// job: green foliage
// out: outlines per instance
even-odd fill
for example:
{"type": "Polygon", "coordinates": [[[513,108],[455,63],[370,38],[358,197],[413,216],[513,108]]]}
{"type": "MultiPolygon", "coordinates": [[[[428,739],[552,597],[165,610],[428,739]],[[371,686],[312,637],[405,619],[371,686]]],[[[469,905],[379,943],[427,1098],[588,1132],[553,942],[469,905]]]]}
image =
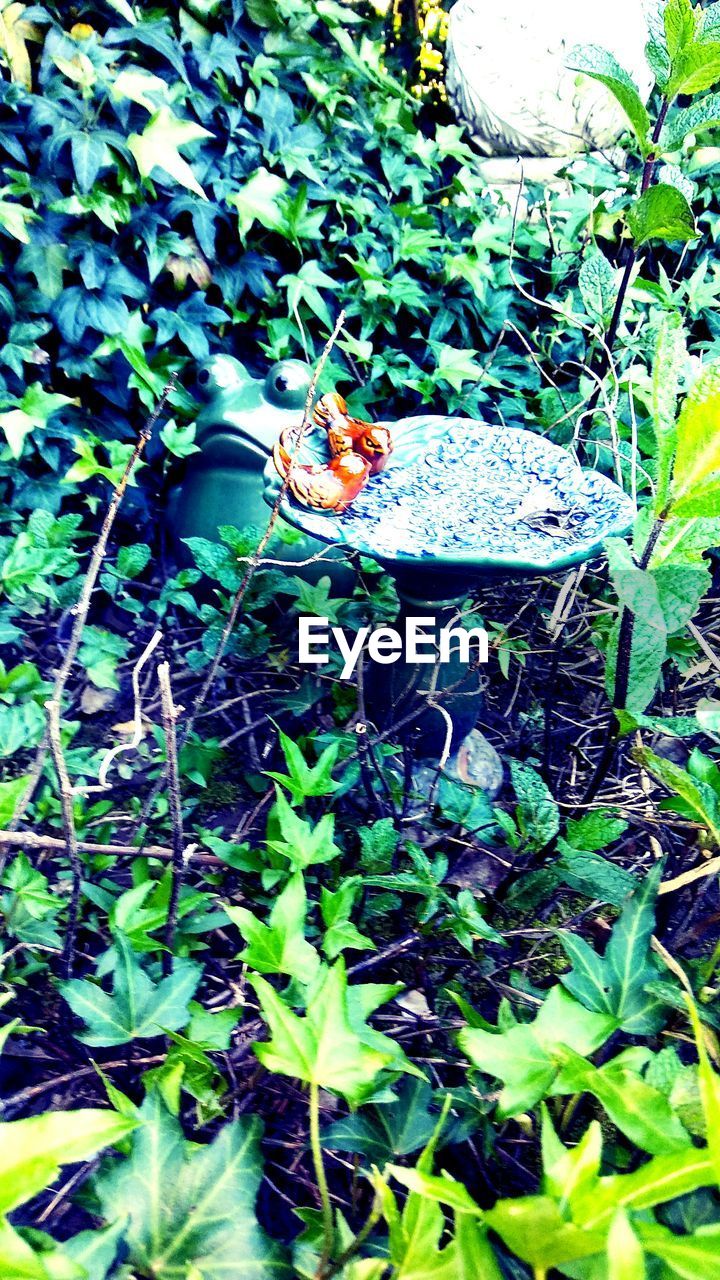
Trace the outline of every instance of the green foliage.
{"type": "Polygon", "coordinates": [[[129,1254],[129,1262],[137,1276],[170,1279],[183,1275],[200,1274],[208,1280],[239,1280],[250,1273],[268,1280],[291,1275],[280,1249],[268,1239],[256,1222],[255,1203],[262,1175],[259,1141],[261,1128],[256,1118],[243,1118],[224,1126],[210,1146],[188,1145],[178,1121],[168,1111],[157,1091],[151,1092],[143,1105],[129,1155],[125,1159],[107,1161],[93,1180],[93,1189],[106,1221],[126,1220],[123,1238],[129,1254]]]}
{"type": "Polygon", "coordinates": [[[80,1036],[84,1043],[95,1046],[124,1045],[136,1039],[153,1038],[166,1030],[175,1031],[188,1021],[188,1005],[200,980],[202,966],[179,957],[174,960],[172,974],[155,983],[142,968],[126,939],[118,932],[114,938],[115,959],[112,996],[96,983],[87,979],[71,979],[59,985],[62,995],[76,1015],[82,1019],[87,1028],[80,1036]]]}
{"type": "Polygon", "coordinates": [[[478,1070],[504,1081],[497,1107],[502,1115],[515,1115],[535,1105],[551,1090],[560,1070],[559,1051],[564,1046],[584,1055],[592,1053],[607,1040],[617,1025],[616,1019],[608,1012],[591,1011],[568,994],[558,985],[551,990],[533,1021],[529,1023],[513,1022],[508,1028],[489,1031],[474,1027],[460,1031],[458,1038],[459,1046],[478,1070]]]}
{"type": "Polygon", "coordinates": [[[583,938],[569,932],[561,932],[560,940],[574,968],[561,979],[566,989],[587,1008],[611,1016],[627,1034],[649,1034],[658,1027],[658,999],[645,990],[657,977],[657,970],[650,957],[650,944],[654,923],[654,907],[663,864],[658,863],[628,899],[620,917],[613,929],[602,960],[583,938]]]}
{"type": "Polygon", "coordinates": [[[251,979],[272,1037],[268,1042],[255,1045],[256,1056],[268,1070],[300,1079],[308,1084],[341,1094],[351,1106],[356,1106],[374,1092],[378,1075],[385,1070],[416,1071],[397,1044],[369,1027],[366,1020],[375,1009],[398,993],[398,987],[376,987],[368,985],[348,989],[344,961],[338,958],[332,967],[324,967],[312,988],[303,1018],[295,1014],[287,1001],[277,994],[265,979],[256,976],[251,979]]]}

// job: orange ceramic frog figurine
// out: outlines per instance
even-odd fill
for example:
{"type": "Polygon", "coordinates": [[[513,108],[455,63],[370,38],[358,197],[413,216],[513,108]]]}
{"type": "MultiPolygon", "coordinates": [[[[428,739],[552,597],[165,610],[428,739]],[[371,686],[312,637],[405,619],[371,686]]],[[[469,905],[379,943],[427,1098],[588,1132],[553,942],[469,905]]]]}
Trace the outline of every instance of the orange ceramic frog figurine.
{"type": "Polygon", "coordinates": [[[278,473],[288,481],[288,487],[293,496],[302,504],[308,507],[340,513],[344,512],[368,481],[371,471],[370,464],[358,453],[348,451],[337,454],[326,464],[301,464],[293,461],[290,450],[294,448],[291,431],[284,430],[273,450],[273,459],[278,473]]]}
{"type": "Polygon", "coordinates": [[[371,475],[378,474],[385,466],[394,446],[389,430],[386,426],[372,424],[348,415],[346,401],[338,394],[332,393],[321,397],[315,408],[315,422],[326,429],[330,451],[334,457],[353,451],[369,462],[371,475]]]}

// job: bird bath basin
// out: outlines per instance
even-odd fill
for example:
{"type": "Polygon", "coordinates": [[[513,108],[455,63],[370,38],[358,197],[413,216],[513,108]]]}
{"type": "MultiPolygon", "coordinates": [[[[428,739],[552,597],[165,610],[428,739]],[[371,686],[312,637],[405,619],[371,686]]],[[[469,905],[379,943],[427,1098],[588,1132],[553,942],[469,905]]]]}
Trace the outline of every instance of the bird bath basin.
{"type": "MultiPolygon", "coordinates": [[[[374,558],[394,576],[405,616],[433,617],[438,628],[446,625],[473,588],[491,578],[517,579],[562,571],[600,554],[605,538],[625,534],[634,522],[635,508],[630,498],[602,473],[582,469],[567,451],[535,433],[459,417],[419,416],[388,424],[395,446],[385,470],[371,479],[344,514],[307,509],[286,493],[279,509],[284,519],[315,538],[374,558]]],[[[417,693],[427,689],[434,668],[399,662],[371,670],[368,682],[368,715],[380,726],[406,716],[415,699],[421,712],[414,727],[420,754],[439,755],[446,737],[446,719],[435,709],[421,708],[417,693]]],[[[457,752],[476,721],[481,700],[479,672],[453,658],[441,666],[435,688],[453,690],[442,701],[453,721],[453,752],[457,752]]],[[[300,463],[327,461],[326,432],[312,428],[302,440],[300,463]]],[[[265,469],[265,501],[275,504],[282,482],[271,461],[265,469]]]]}

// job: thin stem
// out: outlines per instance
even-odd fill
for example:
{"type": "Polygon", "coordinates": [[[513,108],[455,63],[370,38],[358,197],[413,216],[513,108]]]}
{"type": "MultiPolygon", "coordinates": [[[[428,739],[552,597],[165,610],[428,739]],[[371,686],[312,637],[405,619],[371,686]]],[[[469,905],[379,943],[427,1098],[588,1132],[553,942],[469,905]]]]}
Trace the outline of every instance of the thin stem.
{"type": "MultiPolygon", "coordinates": [[[[638,248],[633,248],[626,262],[611,319],[600,354],[597,367],[594,371],[598,381],[586,409],[586,413],[592,413],[597,406],[601,392],[601,381],[607,371],[609,364],[609,356],[612,352],[617,336],[633,271],[638,259],[638,248]]],[[[663,99],[654,127],[651,141],[653,149],[644,162],[640,188],[641,195],[648,190],[654,178],[656,160],[655,147],[659,140],[670,105],[669,100],[663,99]]]]}
{"type": "Polygon", "coordinates": [[[334,1218],[325,1169],[320,1138],[319,1115],[319,1086],[313,1082],[310,1086],[309,1112],[310,1143],[316,1180],[321,1198],[324,1236],[322,1252],[316,1274],[316,1280],[323,1280],[332,1255],[334,1243],[334,1218]]]}
{"type": "Polygon", "coordinates": [[[46,701],[47,719],[47,735],[57,777],[62,811],[65,846],[70,863],[72,876],[71,893],[68,909],[68,920],[63,949],[63,965],[66,979],[71,979],[73,974],[81,887],[82,866],[79,855],[74,813],[72,788],[62,747],[60,721],[60,702],[54,699],[46,701]]]}
{"type": "Polygon", "coordinates": [[[172,839],[171,890],[164,936],[165,951],[163,957],[163,969],[166,976],[171,969],[180,893],[185,870],[184,849],[184,839],[176,728],[178,710],[173,701],[170,679],[169,663],[165,662],[159,665],[157,673],[160,692],[162,720],[165,738],[166,768],[169,808],[172,826],[172,839]]]}
{"type": "Polygon", "coordinates": [[[318,1280],[330,1280],[341,1272],[347,1264],[357,1253],[371,1233],[374,1227],[381,1217],[381,1206],[377,1196],[369,1215],[362,1227],[353,1240],[339,1256],[335,1262],[329,1264],[322,1273],[318,1280]]]}

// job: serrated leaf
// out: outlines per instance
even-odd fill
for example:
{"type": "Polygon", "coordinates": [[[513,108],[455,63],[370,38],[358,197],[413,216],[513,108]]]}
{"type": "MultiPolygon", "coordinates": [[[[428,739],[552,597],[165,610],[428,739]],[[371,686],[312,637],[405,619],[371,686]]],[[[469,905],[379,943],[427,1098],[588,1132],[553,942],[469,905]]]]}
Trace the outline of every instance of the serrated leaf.
{"type": "Polygon", "coordinates": [[[658,332],[653,363],[652,390],[653,427],[655,436],[658,460],[658,469],[656,486],[655,511],[663,511],[666,504],[677,440],[676,419],[680,380],[687,358],[687,347],[681,315],[672,313],[662,319],[658,332]]]}
{"type": "Polygon", "coordinates": [[[597,45],[583,45],[572,50],[568,58],[567,65],[572,70],[579,71],[602,83],[615,97],[628,119],[643,154],[647,154],[649,149],[650,117],[632,78],[608,51],[597,45]]]}
{"type": "Polygon", "coordinates": [[[688,813],[707,829],[715,843],[720,845],[720,805],[715,791],[704,781],[692,777],[687,770],[680,768],[671,761],[656,755],[648,748],[643,747],[634,751],[634,757],[650,774],[661,782],[682,801],[682,814],[688,813]]]}
{"type": "Polygon", "coordinates": [[[676,516],[694,516],[715,515],[720,493],[720,433],[717,429],[720,411],[720,361],[713,361],[705,367],[691,388],[684,402],[678,422],[678,435],[671,493],[671,513],[676,516]]]}
{"type": "Polygon", "coordinates": [[[531,848],[540,849],[550,842],[558,832],[560,823],[558,806],[544,781],[536,770],[524,763],[513,759],[510,763],[511,778],[518,801],[515,817],[521,833],[531,848]]]}
{"type": "MultiPolygon", "coordinates": [[[[621,539],[607,539],[608,565],[615,590],[622,606],[630,611],[633,617],[628,688],[624,709],[638,716],[645,710],[654,696],[667,650],[667,629],[656,580],[650,572],[639,568],[634,560],[629,546],[621,539]]],[[[606,689],[611,701],[615,696],[615,687],[618,645],[622,620],[620,616],[616,621],[611,632],[606,663],[606,689]]]]}
{"type": "Polygon", "coordinates": [[[615,272],[607,258],[600,252],[596,250],[587,257],[581,267],[578,280],[580,291],[586,311],[594,319],[599,321],[603,326],[607,326],[613,311],[616,294],[615,272]]]}
{"type": "Polygon", "coordinates": [[[681,147],[687,135],[706,129],[716,128],[720,123],[720,93],[716,92],[708,95],[684,108],[675,111],[662,131],[660,145],[663,151],[675,151],[681,147]]]}
{"type": "Polygon", "coordinates": [[[666,43],[670,59],[674,62],[680,52],[693,42],[696,28],[696,18],[694,8],[691,0],[666,0],[663,17],[666,43]]]}
{"type": "Polygon", "coordinates": [[[127,1159],[106,1161],[93,1181],[93,1189],[106,1220],[127,1219],[123,1235],[131,1270],[163,1280],[180,1280],[194,1272],[206,1280],[271,1280],[290,1279],[292,1272],[281,1251],[256,1224],[255,1204],[262,1176],[260,1145],[261,1124],[256,1117],[244,1117],[224,1126],[211,1144],[199,1147],[187,1145],[180,1126],[154,1089],[141,1108],[141,1119],[127,1159]]]}
{"type": "Polygon", "coordinates": [[[566,826],[567,843],[575,850],[592,852],[605,848],[623,835],[627,829],[628,822],[618,816],[615,810],[605,808],[587,812],[578,819],[568,819],[566,826]]]}
{"type": "Polygon", "coordinates": [[[640,247],[651,241],[658,240],[669,243],[685,243],[697,237],[697,230],[692,210],[685,196],[673,186],[666,183],[657,183],[644,192],[627,213],[628,226],[636,246],[640,247]]]}
{"type": "Polygon", "coordinates": [[[680,51],[673,60],[670,79],[667,89],[667,95],[670,100],[680,94],[691,95],[701,93],[710,88],[720,79],[720,41],[712,40],[693,42],[680,51]]]}

